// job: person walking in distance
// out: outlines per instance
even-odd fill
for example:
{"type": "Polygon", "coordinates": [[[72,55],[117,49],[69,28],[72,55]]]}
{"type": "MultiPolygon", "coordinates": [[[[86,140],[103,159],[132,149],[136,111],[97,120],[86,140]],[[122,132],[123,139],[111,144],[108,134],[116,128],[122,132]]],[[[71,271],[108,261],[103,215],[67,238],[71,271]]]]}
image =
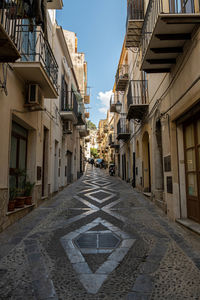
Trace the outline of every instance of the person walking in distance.
{"type": "Polygon", "coordinates": [[[92,157],[91,162],[93,168],[94,165],[94,159],[92,157]]]}

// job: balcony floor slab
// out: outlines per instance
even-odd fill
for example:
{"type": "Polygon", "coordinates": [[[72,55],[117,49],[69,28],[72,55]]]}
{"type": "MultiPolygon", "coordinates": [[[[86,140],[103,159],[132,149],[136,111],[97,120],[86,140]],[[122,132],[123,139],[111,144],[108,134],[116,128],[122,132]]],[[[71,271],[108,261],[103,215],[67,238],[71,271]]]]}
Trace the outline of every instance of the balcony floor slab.
{"type": "Polygon", "coordinates": [[[180,53],[180,49],[183,49],[186,42],[191,38],[195,30],[200,24],[200,14],[159,14],[151,37],[146,51],[143,59],[141,69],[148,73],[157,73],[170,72],[171,69],[176,62],[176,60],[180,53]],[[168,53],[163,53],[163,51],[159,51],[159,49],[165,49],[163,48],[169,49],[168,53]],[[170,51],[170,48],[175,50],[174,51],[170,51]],[[179,49],[176,52],[175,49],[179,49]]]}
{"type": "Polygon", "coordinates": [[[40,62],[32,62],[28,61],[30,62],[16,62],[13,64],[13,68],[20,76],[25,82],[31,83],[35,83],[39,84],[43,92],[45,98],[57,98],[58,94],[56,89],[50,78],[45,70],[43,66],[40,62]]]}

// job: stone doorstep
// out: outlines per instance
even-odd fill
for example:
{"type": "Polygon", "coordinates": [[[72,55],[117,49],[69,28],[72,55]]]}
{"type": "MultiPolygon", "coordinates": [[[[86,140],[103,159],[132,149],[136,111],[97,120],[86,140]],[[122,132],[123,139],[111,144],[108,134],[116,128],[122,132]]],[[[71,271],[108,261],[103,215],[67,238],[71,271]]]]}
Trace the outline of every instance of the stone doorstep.
{"type": "Polygon", "coordinates": [[[9,216],[16,213],[20,211],[22,211],[28,208],[34,207],[35,205],[36,204],[32,204],[30,205],[26,205],[22,208],[15,209],[14,211],[8,212],[7,211],[6,216],[9,216]]]}
{"type": "Polygon", "coordinates": [[[200,234],[200,224],[195,222],[195,221],[185,218],[183,219],[176,219],[176,222],[180,224],[194,232],[198,234],[199,236],[200,234]]]}

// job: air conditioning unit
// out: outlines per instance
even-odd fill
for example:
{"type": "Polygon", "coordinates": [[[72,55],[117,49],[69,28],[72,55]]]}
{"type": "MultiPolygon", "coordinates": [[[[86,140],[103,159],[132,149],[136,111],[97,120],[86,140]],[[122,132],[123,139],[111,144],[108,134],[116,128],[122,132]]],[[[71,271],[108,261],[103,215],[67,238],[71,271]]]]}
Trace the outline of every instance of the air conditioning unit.
{"type": "Polygon", "coordinates": [[[65,121],[63,124],[63,133],[66,134],[72,134],[73,130],[73,126],[72,121],[65,121]]]}
{"type": "Polygon", "coordinates": [[[29,84],[28,87],[27,99],[26,100],[25,106],[40,108],[43,108],[44,98],[42,91],[39,85],[37,84],[29,84]]]}

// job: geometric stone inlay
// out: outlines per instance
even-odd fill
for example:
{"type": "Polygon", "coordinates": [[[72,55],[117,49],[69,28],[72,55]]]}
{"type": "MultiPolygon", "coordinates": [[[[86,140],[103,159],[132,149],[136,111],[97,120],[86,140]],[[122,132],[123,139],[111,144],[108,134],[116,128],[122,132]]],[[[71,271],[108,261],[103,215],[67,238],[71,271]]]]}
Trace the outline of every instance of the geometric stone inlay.
{"type": "Polygon", "coordinates": [[[110,273],[114,271],[115,269],[120,263],[124,258],[135,241],[131,235],[124,232],[120,229],[107,221],[100,218],[98,218],[86,225],[85,225],[78,229],[63,236],[60,240],[65,252],[69,259],[74,269],[78,275],[80,281],[87,291],[87,292],[92,294],[96,294],[110,273]],[[105,262],[93,273],[86,261],[82,253],[104,253],[101,251],[105,251],[104,254],[110,252],[110,254],[105,262]],[[105,227],[109,229],[105,231],[91,231],[91,229],[102,224],[105,227]],[[77,242],[83,247],[87,246],[92,247],[95,245],[95,248],[81,248],[77,247],[77,242]],[[111,244],[108,244],[108,240],[110,237],[112,241],[111,244]],[[84,250],[89,251],[97,251],[95,252],[84,252],[84,250]],[[114,247],[114,244],[116,248],[108,248],[110,247],[114,247]],[[84,234],[89,233],[89,236],[84,234]],[[97,243],[97,236],[99,240],[97,243]],[[75,244],[73,241],[76,241],[76,246],[75,244]],[[104,249],[105,245],[108,247],[104,249]],[[119,236],[121,240],[120,243],[119,236]]]}
{"type": "Polygon", "coordinates": [[[104,180],[95,180],[97,181],[92,180],[92,183],[98,185],[98,186],[102,186],[102,187],[107,185],[110,184],[110,181],[104,180]]]}
{"type": "Polygon", "coordinates": [[[97,203],[102,203],[109,200],[115,196],[117,195],[108,191],[92,191],[94,192],[87,193],[84,195],[94,201],[99,202],[97,203]]]}

